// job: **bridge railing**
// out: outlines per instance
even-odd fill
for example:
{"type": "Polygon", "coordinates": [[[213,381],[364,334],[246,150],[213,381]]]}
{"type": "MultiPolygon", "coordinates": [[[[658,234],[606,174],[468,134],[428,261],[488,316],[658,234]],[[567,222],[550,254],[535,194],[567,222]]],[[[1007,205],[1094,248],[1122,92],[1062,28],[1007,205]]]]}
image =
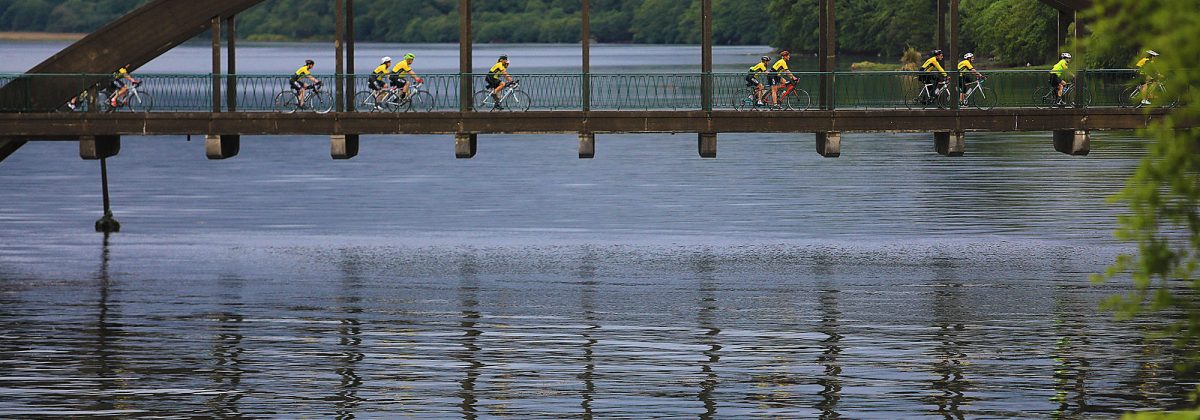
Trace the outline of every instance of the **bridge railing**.
{"type": "MultiPolygon", "coordinates": [[[[213,82],[218,83],[223,109],[229,78],[235,78],[237,112],[274,112],[274,98],[278,93],[290,90],[288,75],[189,75],[135,74],[143,83],[139,90],[154,97],[151,111],[211,111],[213,104],[213,82]]],[[[796,72],[797,82],[790,94],[799,97],[792,109],[817,109],[820,78],[827,77],[833,88],[832,109],[902,109],[913,107],[912,101],[922,86],[918,79],[921,72],[796,72]]],[[[664,73],[648,74],[590,74],[590,110],[701,110],[701,73],[680,74],[664,73]]],[[[46,111],[46,104],[34,104],[35,90],[53,85],[57,91],[96,93],[108,89],[113,77],[105,74],[78,74],[32,75],[0,74],[0,112],[29,112],[46,111]]],[[[583,109],[583,77],[579,74],[512,74],[520,83],[520,88],[532,98],[530,110],[562,111],[583,109]]],[[[1047,70],[980,70],[987,79],[984,83],[998,108],[1036,107],[1045,105],[1036,93],[1050,87],[1047,70]]],[[[1105,107],[1117,106],[1120,93],[1141,80],[1135,70],[1088,70],[1077,74],[1078,106],[1105,107]]],[[[741,109],[753,104],[752,88],[747,86],[746,73],[713,73],[713,110],[741,109]]],[[[433,111],[458,111],[460,74],[425,74],[423,89],[433,95],[433,111]]],[[[347,89],[357,92],[368,90],[369,75],[345,75],[347,89]]],[[[326,90],[335,94],[336,75],[318,75],[326,90]]],[[[474,74],[472,92],[485,88],[484,74],[474,74]]],[[[953,99],[958,97],[958,86],[951,86],[953,99]]],[[[757,79],[766,83],[766,75],[757,79]]]]}

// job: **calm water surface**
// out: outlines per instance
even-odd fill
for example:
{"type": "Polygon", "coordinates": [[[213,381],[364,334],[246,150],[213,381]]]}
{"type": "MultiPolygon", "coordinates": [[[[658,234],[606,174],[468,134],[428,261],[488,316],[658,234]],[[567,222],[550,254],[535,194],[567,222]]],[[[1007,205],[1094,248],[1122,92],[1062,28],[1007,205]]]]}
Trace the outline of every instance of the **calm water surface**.
{"type": "MultiPolygon", "coordinates": [[[[1144,340],[1142,323],[1119,323],[1096,307],[1101,298],[1123,291],[1119,285],[1090,286],[1086,277],[1129,248],[1110,239],[1119,207],[1105,201],[1134,170],[1145,142],[1127,132],[1096,134],[1091,155],[1083,159],[1054,153],[1048,133],[970,134],[965,158],[934,155],[929,134],[847,134],[841,159],[824,159],[813,153],[813,135],[721,135],[719,159],[700,160],[694,135],[598,135],[596,160],[578,160],[574,136],[481,136],[477,158],[455,161],[448,136],[364,136],[360,157],[332,162],[324,137],[247,137],[237,159],[207,162],[201,142],[178,137],[126,138],[120,155],[108,162],[114,208],[124,230],[107,238],[90,231],[101,209],[97,162],[80,161],[76,144],[65,142],[32,143],[0,165],[0,417],[103,415],[125,416],[436,417],[720,417],[847,418],[1107,416],[1138,408],[1173,406],[1192,382],[1174,376],[1165,346],[1144,340]]],[[[8,72],[56,52],[56,44],[0,44],[8,72]]],[[[324,47],[248,46],[238,65],[268,70],[279,52],[324,47]]],[[[653,65],[653,57],[675,47],[616,47],[601,52],[628,51],[630,66],[653,65]]],[[[510,46],[509,55],[552,56],[567,46],[510,46]]],[[[198,47],[171,52],[172,59],[204,63],[206,49],[198,47]]],[[[739,47],[727,53],[756,55],[763,47],[739,47]]]]}

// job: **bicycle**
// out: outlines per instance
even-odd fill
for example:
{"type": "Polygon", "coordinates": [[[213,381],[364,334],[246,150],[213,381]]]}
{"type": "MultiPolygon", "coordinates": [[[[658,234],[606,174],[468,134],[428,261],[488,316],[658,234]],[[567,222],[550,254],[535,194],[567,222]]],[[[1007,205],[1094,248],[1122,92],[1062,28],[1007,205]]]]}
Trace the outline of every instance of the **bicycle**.
{"type": "Polygon", "coordinates": [[[762,94],[763,102],[758,102],[758,95],[754,87],[749,87],[747,96],[735,100],[733,104],[735,109],[740,111],[748,109],[752,110],[769,109],[792,110],[804,111],[811,107],[811,97],[807,91],[796,87],[795,80],[790,80],[780,85],[786,88],[777,93],[777,99],[781,105],[777,105],[769,103],[770,94],[769,89],[762,94]]]}
{"type": "Polygon", "coordinates": [[[905,96],[905,104],[908,109],[912,109],[915,107],[925,108],[934,107],[945,109],[950,108],[950,92],[948,78],[943,78],[942,80],[932,83],[921,81],[922,86],[915,96],[905,96]]]}
{"type": "Polygon", "coordinates": [[[1055,96],[1056,87],[1044,86],[1035,90],[1034,97],[1034,102],[1037,107],[1046,109],[1057,107],[1066,107],[1070,106],[1080,108],[1088,106],[1092,103],[1088,90],[1071,82],[1064,86],[1061,98],[1055,96]]]}
{"type": "Polygon", "coordinates": [[[299,102],[299,92],[291,89],[286,89],[279,92],[274,98],[274,106],[276,111],[284,113],[291,113],[302,110],[312,110],[317,113],[321,114],[331,112],[334,103],[332,95],[322,89],[324,83],[318,82],[302,87],[309,92],[305,96],[305,102],[302,107],[299,102]]]}
{"type": "Polygon", "coordinates": [[[489,106],[491,111],[501,110],[514,111],[527,111],[531,104],[531,100],[528,94],[519,89],[519,80],[514,80],[504,87],[498,99],[492,98],[492,89],[482,89],[476,92],[474,96],[474,102],[476,105],[476,110],[481,110],[489,106]]]}
{"type": "Polygon", "coordinates": [[[974,81],[965,84],[967,88],[964,99],[960,105],[964,107],[974,107],[981,110],[989,110],[994,107],[996,100],[996,93],[989,87],[984,87],[983,84],[987,77],[982,77],[974,81]]]}
{"type": "Polygon", "coordinates": [[[119,99],[114,107],[111,99],[111,95],[115,95],[118,89],[100,91],[97,100],[99,106],[102,112],[114,112],[126,107],[132,112],[150,112],[153,102],[153,97],[149,94],[140,92],[139,88],[142,82],[138,81],[127,84],[128,88],[124,96],[119,99]]]}
{"type": "Polygon", "coordinates": [[[388,87],[381,92],[369,91],[361,91],[355,94],[355,102],[356,108],[373,112],[385,110],[392,112],[397,112],[401,110],[408,112],[416,111],[421,112],[430,112],[435,106],[433,97],[429,92],[422,90],[423,82],[411,85],[408,95],[402,98],[402,92],[396,87],[388,87]]]}
{"type": "MultiPolygon", "coordinates": [[[[1147,105],[1141,102],[1144,100],[1149,101],[1156,98],[1169,98],[1163,82],[1156,79],[1150,82],[1150,92],[1143,95],[1142,88],[1142,84],[1135,85],[1125,89],[1118,98],[1118,103],[1121,108],[1140,108],[1147,105]]],[[[1168,108],[1174,108],[1177,104],[1177,98],[1171,98],[1163,107],[1168,108]]]]}

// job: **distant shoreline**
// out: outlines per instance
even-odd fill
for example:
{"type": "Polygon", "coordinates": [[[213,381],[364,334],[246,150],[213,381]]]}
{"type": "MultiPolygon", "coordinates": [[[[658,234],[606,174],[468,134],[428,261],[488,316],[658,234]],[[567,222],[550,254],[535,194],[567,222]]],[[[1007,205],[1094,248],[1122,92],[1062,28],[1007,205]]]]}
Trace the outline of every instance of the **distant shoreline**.
{"type": "Polygon", "coordinates": [[[8,32],[0,31],[0,41],[76,41],[87,35],[83,33],[63,33],[41,32],[8,32]]]}

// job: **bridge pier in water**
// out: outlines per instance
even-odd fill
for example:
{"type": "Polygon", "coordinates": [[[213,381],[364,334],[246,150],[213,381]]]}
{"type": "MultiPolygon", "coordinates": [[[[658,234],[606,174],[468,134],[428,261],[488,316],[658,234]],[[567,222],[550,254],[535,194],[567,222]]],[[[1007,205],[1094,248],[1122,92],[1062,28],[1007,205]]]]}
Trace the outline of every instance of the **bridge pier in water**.
{"type": "Polygon", "coordinates": [[[359,134],[335,134],[330,137],[331,152],[331,157],[336,160],[341,160],[350,159],[358,155],[359,149],[359,134]]]}
{"type": "Polygon", "coordinates": [[[236,156],[240,150],[240,135],[233,135],[224,134],[220,135],[205,135],[205,149],[206,157],[211,160],[220,160],[230,158],[236,156]]]}
{"type": "Polygon", "coordinates": [[[477,145],[478,133],[455,133],[455,157],[461,159],[469,159],[474,157],[477,152],[477,145]]]}
{"type": "Polygon", "coordinates": [[[114,217],[111,211],[107,174],[106,159],[117,155],[120,150],[120,135],[89,135],[80,137],[79,144],[80,158],[87,160],[99,160],[102,189],[103,205],[103,216],[95,224],[95,230],[106,234],[119,231],[120,225],[114,217]]]}
{"type": "Polygon", "coordinates": [[[1090,132],[1086,130],[1067,129],[1069,130],[1054,130],[1053,135],[1053,141],[1055,150],[1062,153],[1077,156],[1087,156],[1090,152],[1090,132]]]}
{"type": "Polygon", "coordinates": [[[936,152],[941,155],[955,157],[965,155],[965,133],[962,131],[953,131],[951,132],[934,132],[934,140],[936,152]]]}
{"type": "Polygon", "coordinates": [[[701,158],[717,158],[717,133],[698,133],[698,151],[701,158]]]}
{"type": "Polygon", "coordinates": [[[840,148],[841,132],[819,132],[815,133],[816,141],[815,141],[817,153],[826,158],[835,158],[840,156],[840,148]]]}
{"type": "Polygon", "coordinates": [[[579,150],[578,154],[580,159],[591,159],[595,157],[595,133],[579,133],[579,150]]]}

